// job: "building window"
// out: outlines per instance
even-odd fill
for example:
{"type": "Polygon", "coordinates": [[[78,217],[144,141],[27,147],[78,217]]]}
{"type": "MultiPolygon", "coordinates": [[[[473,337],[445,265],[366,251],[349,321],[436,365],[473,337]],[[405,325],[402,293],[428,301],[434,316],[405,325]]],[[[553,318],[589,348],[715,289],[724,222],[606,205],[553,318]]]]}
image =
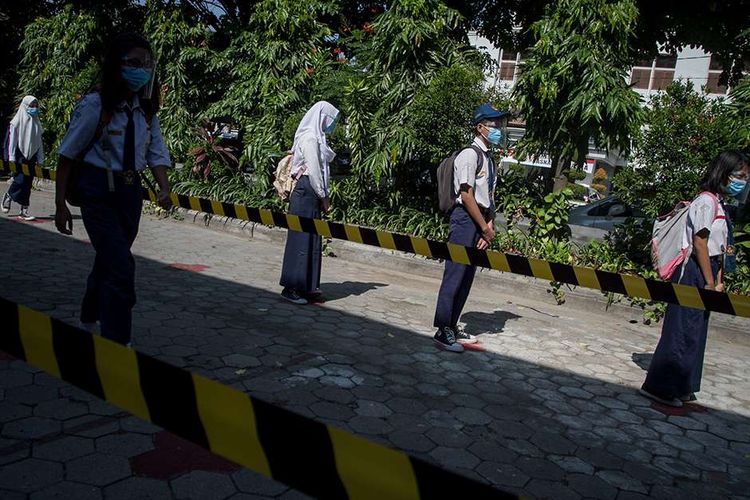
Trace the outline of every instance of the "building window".
{"type": "Polygon", "coordinates": [[[723,66],[720,60],[715,55],[711,55],[708,74],[708,76],[705,91],[711,94],[716,94],[725,95],[727,92],[727,87],[724,85],[720,85],[719,81],[723,70],[723,66]]]}
{"type": "Polygon", "coordinates": [[[498,78],[500,81],[515,82],[518,77],[518,71],[521,60],[521,54],[511,50],[501,49],[500,64],[498,70],[498,78]]]}
{"type": "Polygon", "coordinates": [[[677,56],[667,54],[661,54],[652,60],[640,60],[632,69],[630,83],[635,89],[650,90],[664,90],[674,79],[677,56]]]}

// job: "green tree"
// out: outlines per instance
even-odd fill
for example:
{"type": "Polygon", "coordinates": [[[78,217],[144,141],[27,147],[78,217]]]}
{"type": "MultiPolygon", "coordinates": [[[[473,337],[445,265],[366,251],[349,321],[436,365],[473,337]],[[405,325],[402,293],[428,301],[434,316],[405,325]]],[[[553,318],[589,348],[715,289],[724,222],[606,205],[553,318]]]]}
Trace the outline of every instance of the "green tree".
{"type": "Polygon", "coordinates": [[[580,167],[584,162],[590,138],[600,147],[627,153],[630,148],[631,137],[637,134],[642,115],[639,96],[625,83],[630,51],[628,43],[633,33],[638,10],[632,0],[609,1],[603,0],[561,0],[548,10],[546,17],[532,26],[538,39],[521,68],[521,75],[514,91],[518,100],[519,112],[526,121],[526,133],[518,148],[520,156],[545,152],[551,156],[553,173],[557,179],[573,160],[580,167]]]}
{"type": "Polygon", "coordinates": [[[747,147],[746,126],[738,126],[723,101],[714,99],[694,89],[690,82],[673,82],[664,93],[659,93],[651,98],[647,111],[644,129],[634,148],[632,161],[615,176],[612,182],[615,191],[624,201],[639,206],[652,217],[666,213],[680,200],[690,200],[695,196],[710,161],[722,150],[734,147],[747,147]]]}
{"type": "MultiPolygon", "coordinates": [[[[23,56],[20,66],[19,94],[34,94],[40,101],[45,132],[45,142],[55,150],[66,130],[69,120],[77,99],[91,89],[97,80],[99,55],[102,51],[103,33],[95,18],[90,15],[78,13],[70,5],[58,14],[48,18],[40,17],[27,26],[21,48],[23,56]]],[[[54,161],[54,155],[48,155],[49,161],[54,161]]]]}

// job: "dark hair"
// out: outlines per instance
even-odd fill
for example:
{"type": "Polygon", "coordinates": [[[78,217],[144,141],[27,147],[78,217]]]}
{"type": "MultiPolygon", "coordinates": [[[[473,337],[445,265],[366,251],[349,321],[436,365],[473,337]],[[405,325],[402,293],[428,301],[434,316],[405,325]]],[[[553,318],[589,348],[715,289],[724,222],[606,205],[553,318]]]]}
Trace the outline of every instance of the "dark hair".
{"type": "MultiPolygon", "coordinates": [[[[103,109],[112,113],[127,95],[128,91],[126,84],[121,75],[122,58],[126,56],[128,52],[134,48],[144,48],[154,57],[149,42],[139,34],[130,32],[119,35],[112,40],[108,46],[103,59],[101,71],[101,78],[99,90],[101,96],[103,109]]],[[[151,95],[145,96],[139,92],[140,103],[147,115],[154,115],[160,106],[158,79],[153,82],[151,95]]],[[[152,78],[156,79],[155,69],[152,78]]]]}
{"type": "Polygon", "coordinates": [[[744,165],[748,165],[748,156],[737,150],[728,150],[722,152],[712,161],[706,174],[701,184],[701,190],[716,193],[722,193],[724,187],[727,183],[732,172],[742,168],[744,165]]]}

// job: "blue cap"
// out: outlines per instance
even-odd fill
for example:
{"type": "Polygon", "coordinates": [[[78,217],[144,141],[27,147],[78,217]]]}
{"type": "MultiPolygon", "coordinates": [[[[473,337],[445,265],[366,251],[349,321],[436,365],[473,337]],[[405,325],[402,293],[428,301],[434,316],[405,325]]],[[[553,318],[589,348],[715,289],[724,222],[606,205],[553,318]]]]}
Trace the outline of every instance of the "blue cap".
{"type": "Polygon", "coordinates": [[[482,120],[492,120],[499,119],[509,114],[506,112],[502,112],[498,110],[493,106],[489,103],[485,103],[476,108],[473,114],[473,124],[475,125],[479,124],[482,120]]]}

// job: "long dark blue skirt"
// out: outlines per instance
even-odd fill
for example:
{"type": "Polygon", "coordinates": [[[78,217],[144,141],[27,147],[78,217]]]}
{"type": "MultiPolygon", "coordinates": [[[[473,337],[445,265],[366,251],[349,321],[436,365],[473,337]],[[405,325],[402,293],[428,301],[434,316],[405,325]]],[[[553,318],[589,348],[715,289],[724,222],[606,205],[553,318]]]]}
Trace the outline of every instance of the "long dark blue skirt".
{"type": "MultiPolygon", "coordinates": [[[[663,323],[661,336],[647,373],[643,388],[658,396],[666,399],[679,398],[699,391],[700,388],[710,312],[671,304],[667,308],[663,323]]],[[[682,277],[679,277],[679,268],[671,281],[701,288],[705,287],[705,280],[695,259],[689,258],[682,277]]],[[[718,274],[719,260],[712,257],[711,262],[714,278],[718,274]]]]}
{"type": "MultiPolygon", "coordinates": [[[[322,252],[322,240],[320,236],[308,233],[288,230],[280,283],[283,287],[293,289],[300,293],[311,293],[320,287],[322,252]]],[[[321,218],[320,200],[314,191],[307,176],[302,176],[297,183],[290,200],[290,213],[299,216],[313,218],[321,218]]]]}
{"type": "MultiPolygon", "coordinates": [[[[8,190],[8,194],[13,202],[23,206],[28,206],[30,203],[30,196],[32,188],[33,177],[18,173],[13,177],[13,181],[8,190]]],[[[16,163],[22,163],[27,164],[31,167],[35,167],[37,155],[35,154],[30,160],[24,159],[19,151],[17,154],[22,160],[16,163]]]]}

